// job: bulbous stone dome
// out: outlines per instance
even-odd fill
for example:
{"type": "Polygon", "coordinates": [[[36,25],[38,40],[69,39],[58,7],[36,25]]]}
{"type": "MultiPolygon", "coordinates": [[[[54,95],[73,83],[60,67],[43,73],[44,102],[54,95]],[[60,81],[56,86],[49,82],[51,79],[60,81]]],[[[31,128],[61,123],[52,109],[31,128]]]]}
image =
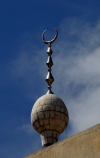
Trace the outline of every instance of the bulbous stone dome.
{"type": "Polygon", "coordinates": [[[61,134],[66,128],[67,127],[69,118],[67,109],[63,101],[57,96],[53,94],[46,94],[39,98],[35,103],[32,109],[31,116],[31,122],[33,126],[38,133],[40,133],[42,141],[42,146],[47,146],[52,144],[58,141],[59,134],[61,134]]]}

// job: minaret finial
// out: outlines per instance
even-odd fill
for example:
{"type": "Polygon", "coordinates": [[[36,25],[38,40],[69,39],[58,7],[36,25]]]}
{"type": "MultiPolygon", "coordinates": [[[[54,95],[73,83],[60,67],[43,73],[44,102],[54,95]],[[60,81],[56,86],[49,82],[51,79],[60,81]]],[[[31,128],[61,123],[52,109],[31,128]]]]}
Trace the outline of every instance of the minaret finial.
{"type": "Polygon", "coordinates": [[[58,35],[58,31],[54,28],[52,29],[55,29],[56,33],[55,37],[53,37],[55,38],[50,41],[46,41],[44,38],[44,34],[47,30],[47,29],[43,32],[42,37],[42,41],[46,44],[48,44],[48,48],[47,51],[48,55],[48,59],[46,64],[48,67],[48,73],[46,79],[47,84],[48,82],[48,90],[47,94],[53,94],[53,92],[51,90],[52,87],[51,86],[52,82],[53,84],[54,79],[51,73],[51,68],[53,64],[51,56],[53,52],[51,48],[51,44],[56,40],[58,35]]]}
{"type": "Polygon", "coordinates": [[[31,121],[32,125],[34,128],[40,135],[41,136],[42,148],[46,147],[55,143],[58,142],[59,135],[65,130],[68,125],[69,117],[68,111],[66,107],[66,106],[62,100],[51,91],[51,85],[54,80],[54,79],[51,73],[51,68],[53,64],[52,60],[51,55],[53,52],[51,49],[51,45],[56,39],[58,35],[58,33],[56,29],[54,28],[52,28],[56,30],[56,36],[50,41],[45,41],[44,37],[44,33],[47,31],[45,30],[42,35],[42,39],[45,44],[48,44],[48,50],[47,48],[48,58],[47,63],[46,63],[48,67],[48,73],[46,79],[47,84],[48,82],[48,90],[47,94],[44,95],[39,98],[34,104],[33,109],[32,107],[31,117],[31,121]]]}

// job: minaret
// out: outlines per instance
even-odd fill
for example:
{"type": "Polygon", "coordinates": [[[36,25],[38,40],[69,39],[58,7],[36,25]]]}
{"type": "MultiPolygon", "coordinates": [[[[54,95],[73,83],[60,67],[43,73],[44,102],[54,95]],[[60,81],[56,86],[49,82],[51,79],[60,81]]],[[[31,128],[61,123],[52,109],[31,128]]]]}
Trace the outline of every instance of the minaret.
{"type": "Polygon", "coordinates": [[[51,91],[51,85],[54,80],[54,79],[51,73],[51,68],[53,64],[51,56],[53,52],[51,48],[51,44],[55,41],[58,35],[58,31],[54,28],[56,32],[56,35],[53,40],[49,41],[46,41],[44,38],[44,33],[45,33],[47,29],[43,32],[42,37],[43,42],[46,44],[48,44],[47,55],[48,53],[48,59],[46,64],[48,67],[48,73],[46,79],[47,84],[48,82],[48,90],[46,94],[42,96],[37,100],[33,106],[31,114],[31,121],[32,125],[36,131],[40,134],[43,148],[53,144],[57,142],[58,140],[59,135],[65,130],[68,124],[69,118],[68,111],[63,101],[51,91]]]}

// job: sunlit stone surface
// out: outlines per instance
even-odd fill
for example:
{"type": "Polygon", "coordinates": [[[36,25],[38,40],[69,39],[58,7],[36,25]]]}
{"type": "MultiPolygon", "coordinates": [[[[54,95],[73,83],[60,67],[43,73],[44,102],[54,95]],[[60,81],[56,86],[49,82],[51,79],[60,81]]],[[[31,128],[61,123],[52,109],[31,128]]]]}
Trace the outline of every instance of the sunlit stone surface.
{"type": "Polygon", "coordinates": [[[57,142],[58,140],[59,134],[61,134],[66,128],[67,127],[69,118],[67,109],[64,103],[60,98],[53,94],[46,94],[39,98],[35,103],[32,109],[31,116],[31,122],[33,126],[38,133],[40,133],[41,138],[43,147],[48,146],[57,142]]]}
{"type": "Polygon", "coordinates": [[[86,130],[76,134],[61,141],[53,145],[38,151],[33,153],[33,154],[27,156],[24,158],[100,158],[100,124],[99,124],[86,130]]]}

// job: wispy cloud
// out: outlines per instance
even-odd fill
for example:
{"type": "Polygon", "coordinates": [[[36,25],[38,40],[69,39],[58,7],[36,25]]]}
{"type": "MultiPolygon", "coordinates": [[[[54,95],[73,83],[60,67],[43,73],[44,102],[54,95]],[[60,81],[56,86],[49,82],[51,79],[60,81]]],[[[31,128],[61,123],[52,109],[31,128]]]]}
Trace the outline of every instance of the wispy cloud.
{"type": "Polygon", "coordinates": [[[56,45],[55,48],[55,53],[57,48],[58,52],[58,55],[54,57],[55,63],[55,67],[54,72],[56,80],[54,87],[56,90],[57,95],[61,96],[65,102],[69,112],[70,123],[72,127],[69,135],[71,135],[83,130],[96,124],[99,123],[100,117],[99,113],[100,109],[99,103],[100,103],[99,95],[100,91],[100,26],[99,28],[100,24],[99,20],[96,24],[93,25],[88,23],[83,24],[81,20],[74,18],[76,19],[65,19],[61,26],[62,34],[64,40],[59,41],[59,47],[59,51],[56,45]],[[60,44],[61,43],[63,43],[63,45],[60,44]]]}
{"type": "Polygon", "coordinates": [[[36,132],[33,128],[31,124],[32,123],[28,124],[25,124],[17,128],[17,130],[19,130],[23,132],[27,132],[25,133],[29,134],[37,133],[36,132]]]}

